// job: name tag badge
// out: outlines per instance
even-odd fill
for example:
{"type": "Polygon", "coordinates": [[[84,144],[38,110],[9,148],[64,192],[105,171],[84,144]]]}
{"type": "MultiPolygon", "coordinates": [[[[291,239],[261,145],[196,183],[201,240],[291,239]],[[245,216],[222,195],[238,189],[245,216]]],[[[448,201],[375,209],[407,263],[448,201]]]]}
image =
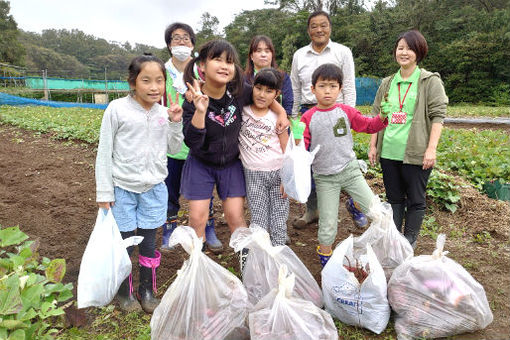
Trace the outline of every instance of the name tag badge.
{"type": "Polygon", "coordinates": [[[333,132],[335,137],[341,137],[346,135],[347,133],[347,126],[344,117],[340,117],[337,122],[333,128],[333,132]]]}
{"type": "Polygon", "coordinates": [[[391,124],[405,124],[407,119],[407,113],[405,112],[399,111],[397,112],[393,112],[392,115],[391,120],[391,124]]]}

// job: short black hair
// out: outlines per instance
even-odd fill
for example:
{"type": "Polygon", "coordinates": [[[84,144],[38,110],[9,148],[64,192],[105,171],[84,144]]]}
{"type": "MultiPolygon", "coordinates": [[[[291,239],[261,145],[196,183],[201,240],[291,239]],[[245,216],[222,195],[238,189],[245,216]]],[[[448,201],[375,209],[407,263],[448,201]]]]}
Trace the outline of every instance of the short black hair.
{"type": "Polygon", "coordinates": [[[254,80],[253,86],[259,85],[266,86],[271,89],[277,90],[281,90],[283,79],[281,72],[274,68],[265,68],[256,73],[254,80]]]}
{"type": "Polygon", "coordinates": [[[312,84],[314,87],[319,79],[324,80],[334,80],[338,81],[339,85],[342,86],[343,78],[343,73],[341,69],[336,65],[331,63],[327,63],[320,66],[313,72],[312,77],[312,84]]]}
{"type": "Polygon", "coordinates": [[[128,80],[129,85],[135,86],[137,78],[142,69],[143,65],[148,62],[154,62],[158,64],[164,76],[166,83],[166,70],[163,61],[157,57],[150,53],[144,53],[144,55],[139,56],[132,59],[128,68],[128,77],[127,82],[128,80]]]}
{"type": "Polygon", "coordinates": [[[417,30],[409,30],[399,35],[394,45],[393,53],[393,57],[396,58],[396,51],[400,40],[404,39],[407,44],[412,51],[416,54],[416,62],[419,63],[424,59],[428,52],[428,45],[426,40],[422,34],[417,30]]]}
{"type": "Polygon", "coordinates": [[[193,45],[194,46],[195,46],[196,38],[195,34],[191,26],[188,25],[184,23],[177,22],[171,24],[166,28],[165,33],[165,40],[167,47],[171,44],[172,36],[173,32],[178,29],[181,29],[187,32],[193,45]]]}
{"type": "Polygon", "coordinates": [[[314,11],[314,12],[310,14],[307,20],[307,27],[311,26],[310,25],[310,22],[312,18],[319,16],[325,16],[327,19],[331,27],[331,21],[330,17],[328,13],[322,10],[317,10],[319,11],[314,11]]]}

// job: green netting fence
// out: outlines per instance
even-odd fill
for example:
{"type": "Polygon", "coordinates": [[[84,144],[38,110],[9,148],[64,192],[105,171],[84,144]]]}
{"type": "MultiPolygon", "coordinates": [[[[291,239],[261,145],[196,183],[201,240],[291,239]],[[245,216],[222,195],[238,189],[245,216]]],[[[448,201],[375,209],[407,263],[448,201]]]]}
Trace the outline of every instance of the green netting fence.
{"type": "Polygon", "coordinates": [[[118,80],[97,80],[75,79],[51,78],[47,78],[45,79],[41,77],[25,77],[25,83],[26,87],[33,89],[65,90],[83,89],[98,90],[108,90],[129,91],[129,86],[126,81],[118,80]],[[45,80],[47,82],[45,87],[45,80]]]}
{"type": "Polygon", "coordinates": [[[505,183],[501,181],[499,179],[494,181],[489,181],[485,183],[484,182],[483,188],[484,190],[490,198],[498,199],[499,200],[510,201],[510,183],[505,183]]]}

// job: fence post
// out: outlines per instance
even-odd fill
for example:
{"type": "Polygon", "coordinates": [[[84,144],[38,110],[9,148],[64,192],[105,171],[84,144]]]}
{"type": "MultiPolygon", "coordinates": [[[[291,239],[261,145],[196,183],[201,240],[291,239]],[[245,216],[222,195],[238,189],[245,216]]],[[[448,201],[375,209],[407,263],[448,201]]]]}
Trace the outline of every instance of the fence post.
{"type": "Polygon", "coordinates": [[[108,89],[107,78],[107,67],[103,68],[105,69],[105,87],[106,99],[106,103],[109,103],[108,89]]]}
{"type": "Polygon", "coordinates": [[[46,69],[42,71],[43,79],[44,89],[44,93],[43,100],[48,100],[49,98],[47,82],[47,69],[46,69]]]}

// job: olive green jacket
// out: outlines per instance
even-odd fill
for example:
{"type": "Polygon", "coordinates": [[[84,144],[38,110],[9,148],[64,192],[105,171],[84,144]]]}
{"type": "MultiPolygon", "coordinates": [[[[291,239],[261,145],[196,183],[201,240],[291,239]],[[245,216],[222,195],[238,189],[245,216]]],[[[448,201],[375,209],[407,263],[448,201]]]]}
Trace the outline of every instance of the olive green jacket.
{"type": "MultiPolygon", "coordinates": [[[[423,165],[423,157],[428,145],[432,123],[443,123],[446,112],[448,101],[440,75],[436,73],[429,72],[422,68],[418,84],[418,90],[414,113],[409,133],[403,161],[403,163],[418,165],[423,165]]],[[[388,93],[394,75],[383,79],[375,98],[372,110],[374,116],[379,114],[381,102],[384,94],[388,93]]],[[[377,134],[377,160],[379,160],[382,148],[383,139],[385,128],[377,134]]]]}

